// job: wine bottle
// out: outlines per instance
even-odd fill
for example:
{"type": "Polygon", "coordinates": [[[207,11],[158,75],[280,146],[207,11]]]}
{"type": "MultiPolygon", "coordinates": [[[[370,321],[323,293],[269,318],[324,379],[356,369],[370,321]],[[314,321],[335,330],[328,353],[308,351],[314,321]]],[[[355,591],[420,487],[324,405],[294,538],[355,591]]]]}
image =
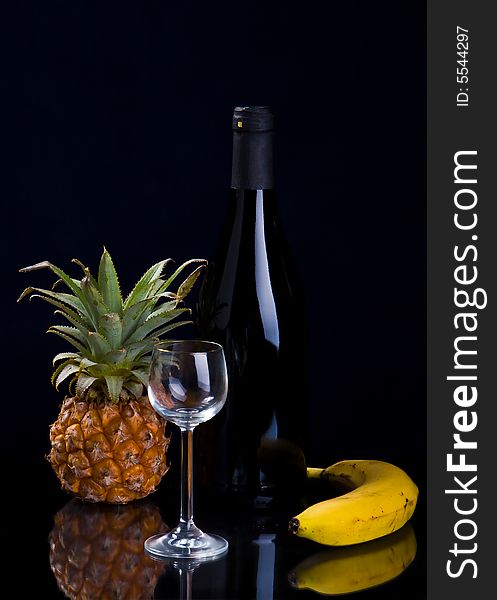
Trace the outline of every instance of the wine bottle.
{"type": "Polygon", "coordinates": [[[269,107],[236,107],[233,116],[233,155],[231,188],[227,216],[216,251],[211,258],[199,296],[197,319],[199,337],[223,344],[228,367],[229,389],[226,405],[217,418],[199,428],[198,442],[201,459],[198,476],[202,482],[238,492],[248,499],[270,500],[280,493],[298,489],[305,476],[304,442],[305,438],[306,343],[305,310],[303,296],[281,227],[273,184],[273,116],[269,107]]]}

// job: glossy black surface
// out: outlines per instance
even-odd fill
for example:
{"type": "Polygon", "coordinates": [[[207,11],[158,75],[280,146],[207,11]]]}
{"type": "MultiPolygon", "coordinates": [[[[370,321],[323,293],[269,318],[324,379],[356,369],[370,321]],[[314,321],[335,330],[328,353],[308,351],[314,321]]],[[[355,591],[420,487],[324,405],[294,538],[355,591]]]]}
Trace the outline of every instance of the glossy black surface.
{"type": "MultiPolygon", "coordinates": [[[[289,581],[289,575],[301,561],[327,548],[318,544],[291,536],[287,530],[288,517],[302,509],[298,502],[283,504],[273,510],[257,511],[239,505],[228,498],[214,498],[197,486],[195,496],[196,523],[205,530],[226,536],[230,543],[228,554],[217,561],[201,565],[192,575],[192,600],[239,600],[318,600],[322,596],[311,591],[293,589],[289,581]]],[[[54,517],[71,502],[77,504],[80,520],[85,522],[85,512],[92,514],[94,505],[83,505],[61,491],[50,466],[40,454],[31,458],[28,466],[40,490],[29,500],[28,494],[14,504],[6,508],[4,513],[8,532],[4,539],[8,553],[7,577],[18,597],[33,597],[55,599],[67,597],[60,591],[49,561],[49,537],[54,528],[54,517]]],[[[414,561],[400,576],[385,584],[353,595],[359,598],[391,600],[402,598],[422,600],[426,596],[425,516],[423,495],[411,521],[416,535],[418,548],[414,561]]],[[[169,526],[176,524],[179,507],[179,469],[173,467],[162,481],[158,491],[149,497],[145,503],[157,506],[165,523],[169,526]]],[[[179,573],[174,566],[164,564],[164,568],[158,574],[153,598],[167,600],[181,599],[179,573]]],[[[84,565],[87,558],[81,559],[82,545],[75,544],[73,551],[71,577],[68,582],[76,586],[81,585],[77,556],[84,565]]],[[[328,489],[308,486],[305,492],[307,502],[323,499],[328,495],[328,489]]],[[[126,574],[130,559],[125,556],[110,561],[115,565],[122,562],[122,572],[126,574]]],[[[125,595],[126,585],[122,587],[123,595],[116,598],[141,598],[125,595]]],[[[174,457],[179,441],[176,437],[172,447],[174,457]]],[[[96,576],[87,570],[84,577],[91,578],[96,576]]],[[[109,511],[122,512],[123,508],[113,507],[109,511]]]]}

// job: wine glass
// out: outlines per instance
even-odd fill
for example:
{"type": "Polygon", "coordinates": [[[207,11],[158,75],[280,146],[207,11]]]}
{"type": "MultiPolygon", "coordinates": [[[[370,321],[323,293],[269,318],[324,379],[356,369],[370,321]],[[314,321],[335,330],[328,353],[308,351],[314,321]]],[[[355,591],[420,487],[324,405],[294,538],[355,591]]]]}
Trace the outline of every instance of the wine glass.
{"type": "Polygon", "coordinates": [[[192,449],[193,431],[196,426],[214,417],[222,408],[226,400],[228,385],[227,371],[223,348],[217,343],[198,340],[160,342],[154,346],[151,359],[148,388],[149,399],[154,410],[166,419],[178,425],[181,431],[181,512],[178,526],[165,535],[155,535],[145,540],[145,549],[151,555],[157,558],[184,558],[193,559],[217,556],[225,552],[228,547],[228,542],[220,536],[203,533],[193,522],[193,498],[192,483],[193,461],[192,449]]]}

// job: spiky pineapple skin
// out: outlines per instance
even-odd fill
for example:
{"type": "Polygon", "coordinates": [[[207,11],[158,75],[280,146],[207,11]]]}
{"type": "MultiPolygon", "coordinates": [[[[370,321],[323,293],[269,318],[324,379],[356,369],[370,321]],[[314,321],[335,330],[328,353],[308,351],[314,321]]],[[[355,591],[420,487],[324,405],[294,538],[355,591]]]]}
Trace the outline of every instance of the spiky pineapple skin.
{"type": "Polygon", "coordinates": [[[60,410],[58,418],[50,427],[51,450],[48,458],[64,490],[88,502],[104,502],[114,504],[124,504],[144,497],[153,492],[168,469],[166,454],[170,439],[165,432],[165,420],[153,410],[146,395],[138,399],[130,399],[113,404],[93,402],[75,397],[66,397],[60,410]]]}
{"type": "Polygon", "coordinates": [[[162,520],[158,508],[146,501],[125,506],[89,505],[74,499],[69,502],[55,515],[53,528],[49,536],[50,556],[50,565],[60,589],[70,600],[110,599],[115,598],[122,600],[145,600],[153,597],[153,591],[164,568],[164,564],[153,560],[145,554],[143,545],[147,537],[169,530],[162,520]]]}

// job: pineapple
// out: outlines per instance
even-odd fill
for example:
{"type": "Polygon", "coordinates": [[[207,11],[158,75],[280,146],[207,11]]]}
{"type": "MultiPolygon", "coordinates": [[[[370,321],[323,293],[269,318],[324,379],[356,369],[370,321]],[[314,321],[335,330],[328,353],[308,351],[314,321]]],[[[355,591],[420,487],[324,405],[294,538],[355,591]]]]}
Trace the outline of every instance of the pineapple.
{"type": "Polygon", "coordinates": [[[158,580],[164,569],[164,564],[152,559],[145,554],[143,544],[149,536],[165,532],[169,529],[162,521],[158,508],[147,501],[139,502],[125,506],[87,505],[74,498],[55,515],[53,528],[49,536],[50,556],[50,565],[60,589],[68,598],[82,600],[112,598],[123,600],[143,600],[152,598],[158,580]]]}
{"type": "Polygon", "coordinates": [[[48,458],[64,490],[84,500],[123,504],[146,496],[154,491],[167,469],[166,455],[169,439],[165,433],[165,421],[152,408],[146,395],[150,356],[155,341],[173,329],[192,321],[175,321],[176,317],[192,311],[182,305],[207,262],[195,258],[182,264],[168,277],[163,277],[163,272],[170,259],[159,262],[148,269],[127,297],[123,299],[112,259],[104,247],[96,279],[79,260],[72,260],[84,270],[81,280],[73,278],[48,261],[24,268],[22,272],[48,268],[59,278],[52,290],[29,287],[24,290],[18,301],[27,296],[41,298],[57,308],[55,313],[65,318],[70,325],[52,325],[47,332],[56,334],[74,347],[74,351],[56,354],[53,363],[57,365],[51,379],[57,390],[63,382],[69,382],[70,395],[65,397],[57,420],[50,428],[51,449],[48,458]],[[178,276],[190,265],[195,266],[174,293],[169,289],[178,276]],[[64,293],[53,289],[61,282],[69,289],[64,293]]]}

